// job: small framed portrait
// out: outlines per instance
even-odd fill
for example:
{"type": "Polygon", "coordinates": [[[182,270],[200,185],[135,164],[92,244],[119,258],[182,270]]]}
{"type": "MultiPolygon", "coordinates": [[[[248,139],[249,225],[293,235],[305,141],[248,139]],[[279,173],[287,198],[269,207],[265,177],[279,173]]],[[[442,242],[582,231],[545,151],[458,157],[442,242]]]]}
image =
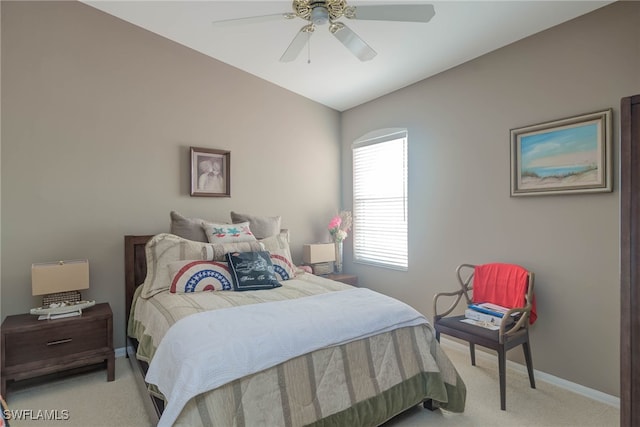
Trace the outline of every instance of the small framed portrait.
{"type": "Polygon", "coordinates": [[[191,196],[212,197],[230,197],[230,152],[224,150],[190,147],[191,171],[191,196]]]}

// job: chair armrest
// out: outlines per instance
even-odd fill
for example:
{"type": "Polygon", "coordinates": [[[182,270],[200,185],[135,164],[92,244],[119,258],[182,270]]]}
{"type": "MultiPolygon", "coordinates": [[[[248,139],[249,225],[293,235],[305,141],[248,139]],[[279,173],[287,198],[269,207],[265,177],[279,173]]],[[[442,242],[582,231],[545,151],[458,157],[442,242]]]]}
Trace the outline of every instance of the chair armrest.
{"type": "Polygon", "coordinates": [[[514,308],[510,309],[505,313],[504,317],[513,316],[511,315],[520,313],[521,315],[517,322],[511,326],[505,331],[507,322],[502,322],[500,326],[499,333],[499,339],[500,343],[503,343],[503,337],[507,337],[514,334],[522,328],[527,328],[528,326],[529,315],[532,308],[531,303],[522,308],[514,308]]]}
{"type": "Polygon", "coordinates": [[[434,319],[434,323],[441,318],[451,313],[455,308],[461,299],[463,295],[463,290],[452,292],[444,292],[438,293],[434,295],[433,304],[434,319]],[[457,297],[455,299],[444,312],[438,314],[437,307],[438,303],[438,299],[442,297],[453,297],[457,297]]]}

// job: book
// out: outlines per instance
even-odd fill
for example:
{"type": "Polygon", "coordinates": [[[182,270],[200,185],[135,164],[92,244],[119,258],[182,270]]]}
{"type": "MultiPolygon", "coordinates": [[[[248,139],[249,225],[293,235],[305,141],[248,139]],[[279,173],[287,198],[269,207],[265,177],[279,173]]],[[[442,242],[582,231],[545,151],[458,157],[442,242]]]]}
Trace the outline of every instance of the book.
{"type": "Polygon", "coordinates": [[[486,323],[490,325],[500,326],[504,322],[508,325],[514,321],[510,318],[505,319],[503,315],[500,317],[488,314],[469,308],[465,310],[465,318],[480,322],[486,323]]]}
{"type": "MultiPolygon", "coordinates": [[[[477,303],[475,304],[470,304],[468,308],[478,312],[501,318],[506,314],[509,309],[505,307],[490,303],[477,303]]],[[[518,314],[513,312],[512,316],[516,316],[518,314]]]]}
{"type": "Polygon", "coordinates": [[[470,324],[487,329],[492,330],[498,330],[499,326],[485,322],[481,321],[465,318],[460,320],[462,322],[470,324]]]}

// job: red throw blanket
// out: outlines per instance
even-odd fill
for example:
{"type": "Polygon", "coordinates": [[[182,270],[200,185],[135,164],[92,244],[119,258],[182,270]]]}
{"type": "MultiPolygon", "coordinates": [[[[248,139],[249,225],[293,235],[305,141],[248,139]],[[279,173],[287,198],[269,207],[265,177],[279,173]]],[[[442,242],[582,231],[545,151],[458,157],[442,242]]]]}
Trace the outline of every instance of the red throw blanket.
{"type": "MultiPolygon", "coordinates": [[[[473,294],[472,298],[474,303],[482,303],[487,302],[499,305],[508,308],[521,308],[525,306],[528,280],[528,271],[520,266],[511,264],[492,263],[490,264],[480,265],[475,267],[473,282],[473,294]]],[[[533,324],[537,318],[535,296],[532,297],[532,308],[529,320],[530,324],[533,324]]]]}

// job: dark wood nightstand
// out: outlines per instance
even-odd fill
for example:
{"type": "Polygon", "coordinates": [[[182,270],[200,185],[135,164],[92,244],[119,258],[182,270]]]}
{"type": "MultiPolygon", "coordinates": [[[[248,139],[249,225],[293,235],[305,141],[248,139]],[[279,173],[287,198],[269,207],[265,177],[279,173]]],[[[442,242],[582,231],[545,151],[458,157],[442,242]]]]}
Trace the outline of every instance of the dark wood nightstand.
{"type": "Polygon", "coordinates": [[[358,279],[357,275],[332,273],[327,275],[323,276],[324,277],[347,284],[354,286],[358,286],[358,279]]]}
{"type": "Polygon", "coordinates": [[[7,381],[12,380],[16,381],[79,367],[105,362],[107,366],[107,381],[113,381],[115,377],[115,360],[113,344],[113,313],[108,303],[101,303],[85,310],[81,316],[47,320],[38,320],[38,316],[29,314],[7,316],[1,327],[1,394],[6,397],[7,381]]]}

